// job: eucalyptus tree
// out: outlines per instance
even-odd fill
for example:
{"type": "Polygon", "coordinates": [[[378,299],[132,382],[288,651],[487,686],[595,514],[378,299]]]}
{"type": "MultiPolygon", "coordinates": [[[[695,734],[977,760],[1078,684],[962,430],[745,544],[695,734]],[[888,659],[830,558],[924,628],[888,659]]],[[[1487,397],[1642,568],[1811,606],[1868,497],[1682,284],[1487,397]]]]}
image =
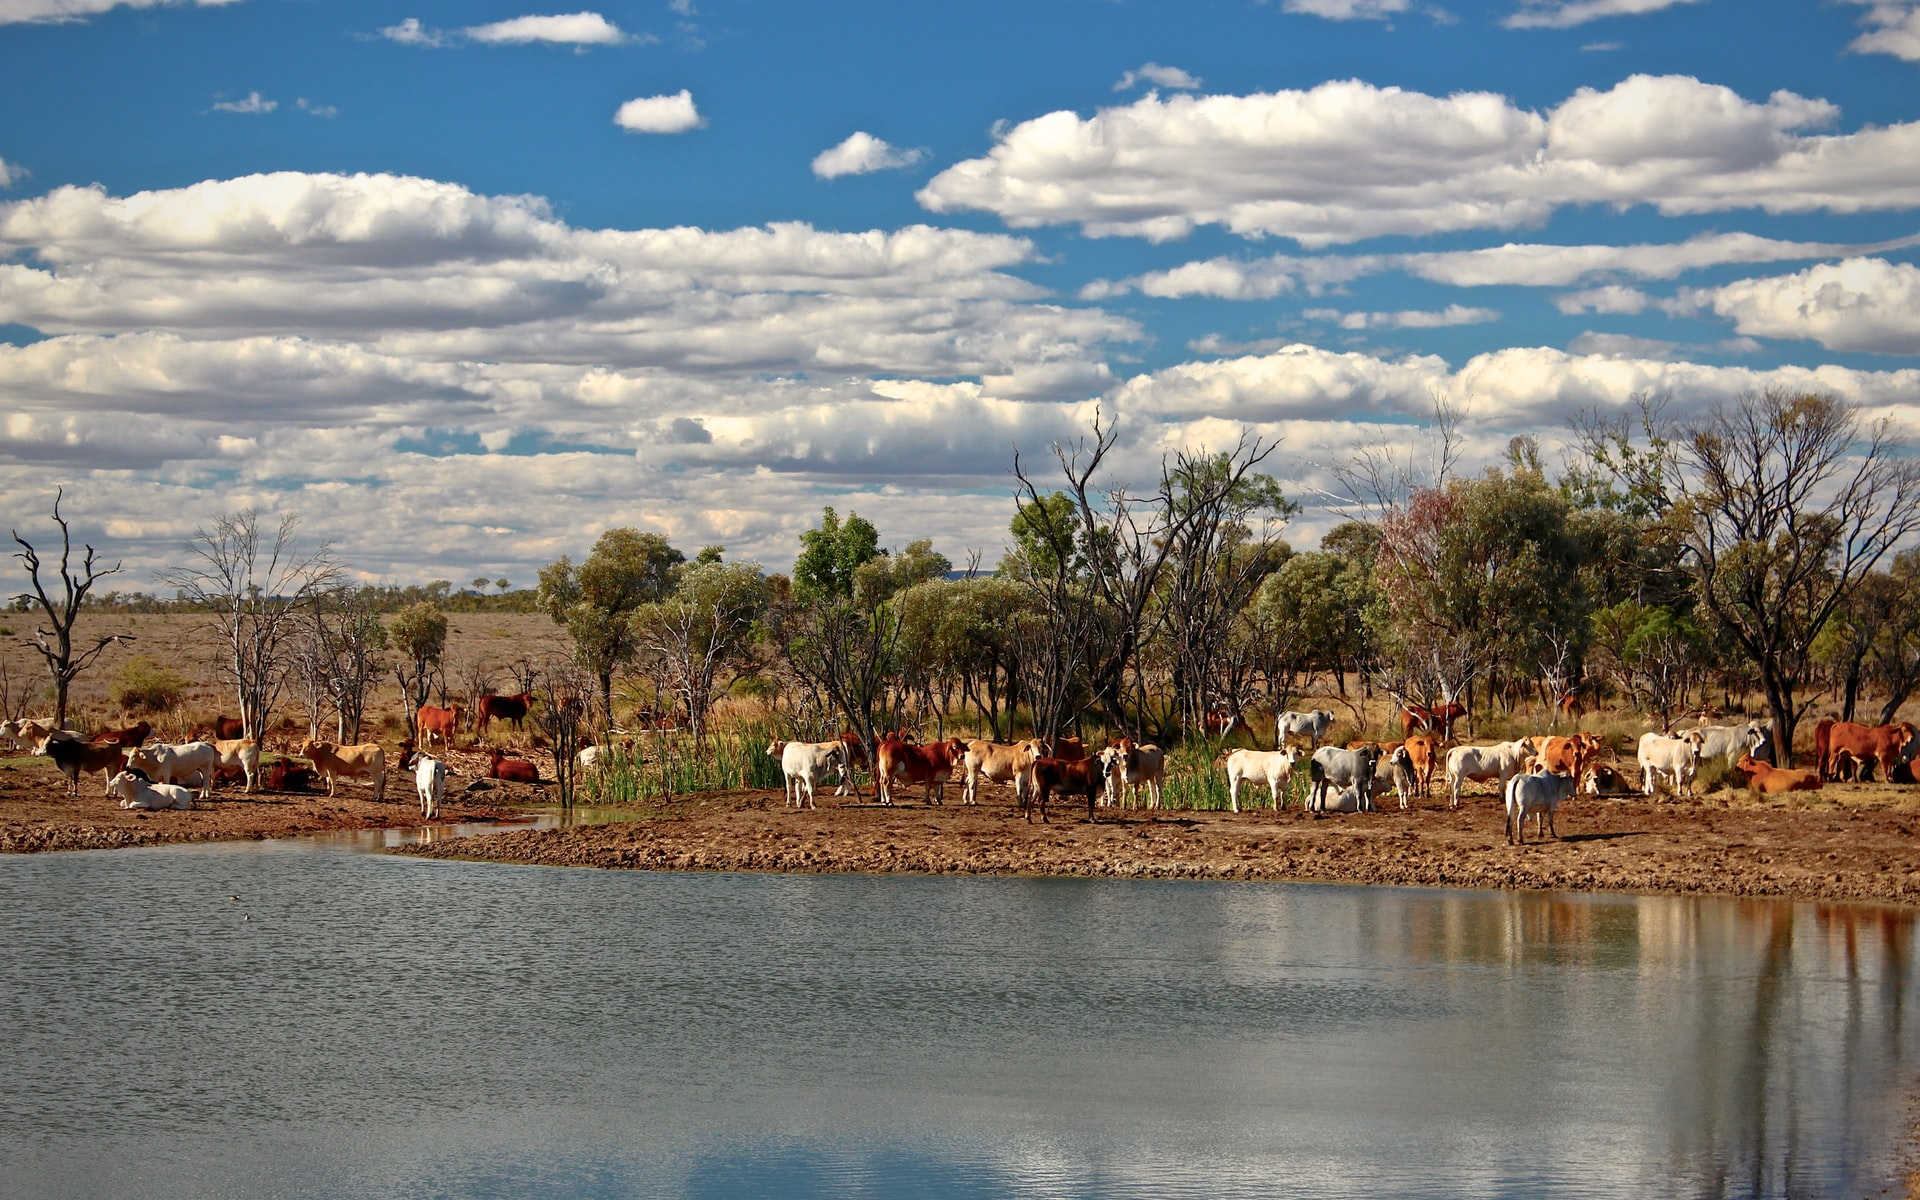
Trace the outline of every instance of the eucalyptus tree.
{"type": "Polygon", "coordinates": [[[698,741],[703,738],[722,672],[745,661],[768,605],[770,590],[757,562],[722,563],[716,556],[676,567],[671,595],[636,608],[629,619],[640,654],[651,660],[660,678],[677,698],[698,741]]]}
{"type": "Polygon", "coordinates": [[[435,603],[423,600],[408,606],[395,615],[388,630],[389,642],[400,656],[394,668],[406,709],[406,717],[411,734],[418,740],[417,717],[419,708],[426,703],[436,676],[441,670],[449,628],[448,617],[435,603]]]}
{"type": "Polygon", "coordinates": [[[603,531],[586,559],[577,567],[565,556],[539,571],[538,603],[554,622],[565,627],[573,641],[577,660],[597,684],[603,717],[608,726],[614,723],[612,709],[613,676],[638,652],[630,616],[640,607],[661,600],[672,591],[674,569],[686,559],[660,535],[625,527],[603,531]]]}

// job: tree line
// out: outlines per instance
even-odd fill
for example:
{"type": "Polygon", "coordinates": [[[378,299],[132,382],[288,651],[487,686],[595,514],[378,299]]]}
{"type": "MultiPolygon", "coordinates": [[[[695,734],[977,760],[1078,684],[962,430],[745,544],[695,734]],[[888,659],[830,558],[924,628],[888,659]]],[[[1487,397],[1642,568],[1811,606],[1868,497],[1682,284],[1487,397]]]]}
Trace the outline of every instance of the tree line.
{"type": "MultiPolygon", "coordinates": [[[[631,719],[615,698],[635,697],[645,720],[665,719],[705,736],[717,699],[735,690],[761,695],[820,737],[848,727],[870,744],[888,727],[1055,736],[1090,725],[1165,742],[1205,729],[1210,716],[1282,710],[1316,687],[1358,705],[1372,694],[1416,704],[1625,703],[1666,723],[1700,701],[1762,695],[1781,748],[1823,692],[1837,693],[1843,716],[1888,721],[1920,681],[1920,470],[1891,429],[1832,396],[1769,391],[1742,396],[1680,421],[1654,401],[1577,419],[1563,464],[1551,470],[1533,439],[1514,438],[1499,466],[1461,473],[1458,415],[1440,406],[1421,443],[1363,452],[1333,471],[1338,487],[1314,498],[1344,517],[1311,549],[1296,549],[1282,536],[1302,508],[1272,474],[1279,447],[1250,433],[1225,450],[1174,452],[1142,487],[1115,477],[1116,426],[1100,421],[1037,464],[1015,455],[1016,506],[1000,561],[958,570],[924,538],[889,551],[871,521],[826,507],[784,575],[707,546],[690,557],[656,533],[607,529],[578,563],[565,557],[545,567],[523,603],[566,629],[572,657],[544,667],[552,694],[613,727],[631,719]]],[[[213,616],[231,653],[224,669],[252,729],[292,686],[316,723],[324,710],[345,736],[357,736],[367,690],[389,670],[411,704],[423,703],[437,674],[444,692],[445,590],[394,606],[392,590],[345,587],[329,546],[300,550],[290,518],[270,534],[250,512],[201,530],[189,564],[167,575],[180,603],[213,616]]],[[[50,671],[61,680],[58,631],[73,624],[28,557],[50,671]]],[[[96,576],[70,576],[83,601],[96,576]]]]}

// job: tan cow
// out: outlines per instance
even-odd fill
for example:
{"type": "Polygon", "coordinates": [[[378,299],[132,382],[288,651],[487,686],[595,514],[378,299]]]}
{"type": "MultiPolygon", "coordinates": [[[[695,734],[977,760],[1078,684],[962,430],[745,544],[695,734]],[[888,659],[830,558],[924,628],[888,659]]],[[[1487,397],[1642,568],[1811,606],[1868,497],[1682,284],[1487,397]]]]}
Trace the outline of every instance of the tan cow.
{"type": "Polygon", "coordinates": [[[1734,766],[1748,775],[1750,789],[1763,794],[1820,790],[1823,782],[1818,771],[1810,770],[1776,768],[1747,754],[1742,756],[1734,766]]]}
{"type": "Polygon", "coordinates": [[[1107,776],[1110,793],[1119,804],[1138,803],[1140,790],[1143,785],[1148,791],[1146,808],[1157,808],[1161,805],[1165,766],[1165,751],[1157,745],[1136,743],[1125,737],[1098,753],[1102,772],[1107,776]]]}
{"type": "Polygon", "coordinates": [[[385,752],[377,743],[342,746],[331,742],[306,740],[299,747],[299,756],[312,762],[315,770],[327,779],[329,797],[334,795],[338,777],[367,777],[373,790],[375,801],[384,799],[384,786],[386,773],[385,752]]]}
{"type": "Polygon", "coordinates": [[[244,791],[251,792],[255,790],[259,769],[261,751],[257,740],[249,738],[238,738],[211,742],[218,754],[218,766],[243,770],[245,781],[244,791]]]}
{"type": "Polygon", "coordinates": [[[983,740],[969,741],[963,761],[965,776],[963,803],[977,804],[977,791],[980,779],[998,783],[1011,783],[1016,799],[1023,802],[1028,788],[1033,763],[1044,756],[1045,743],[1038,739],[1029,739],[1016,743],[1004,744],[983,740]]]}

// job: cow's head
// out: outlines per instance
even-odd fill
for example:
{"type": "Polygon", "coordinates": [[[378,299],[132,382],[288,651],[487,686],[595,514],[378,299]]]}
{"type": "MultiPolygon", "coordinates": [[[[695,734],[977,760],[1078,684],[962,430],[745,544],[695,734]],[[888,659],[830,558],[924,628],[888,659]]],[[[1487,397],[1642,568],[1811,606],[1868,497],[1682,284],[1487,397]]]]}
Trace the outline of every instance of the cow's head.
{"type": "Polygon", "coordinates": [[[767,755],[777,758],[782,756],[786,742],[779,740],[772,741],[767,749],[767,755]]]}

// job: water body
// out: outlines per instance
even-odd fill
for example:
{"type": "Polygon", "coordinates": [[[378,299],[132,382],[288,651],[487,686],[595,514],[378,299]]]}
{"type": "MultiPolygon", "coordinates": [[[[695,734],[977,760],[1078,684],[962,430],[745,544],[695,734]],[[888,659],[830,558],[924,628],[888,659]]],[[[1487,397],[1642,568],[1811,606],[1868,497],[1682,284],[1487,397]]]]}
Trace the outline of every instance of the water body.
{"type": "Polygon", "coordinates": [[[673,875],[414,861],[355,851],[367,838],[0,857],[0,1195],[43,1197],[672,1197],[1861,1196],[1897,1179],[1920,1054],[1913,1021],[1915,922],[1905,910],[1778,903],[1274,885],[843,876],[673,875]]]}

